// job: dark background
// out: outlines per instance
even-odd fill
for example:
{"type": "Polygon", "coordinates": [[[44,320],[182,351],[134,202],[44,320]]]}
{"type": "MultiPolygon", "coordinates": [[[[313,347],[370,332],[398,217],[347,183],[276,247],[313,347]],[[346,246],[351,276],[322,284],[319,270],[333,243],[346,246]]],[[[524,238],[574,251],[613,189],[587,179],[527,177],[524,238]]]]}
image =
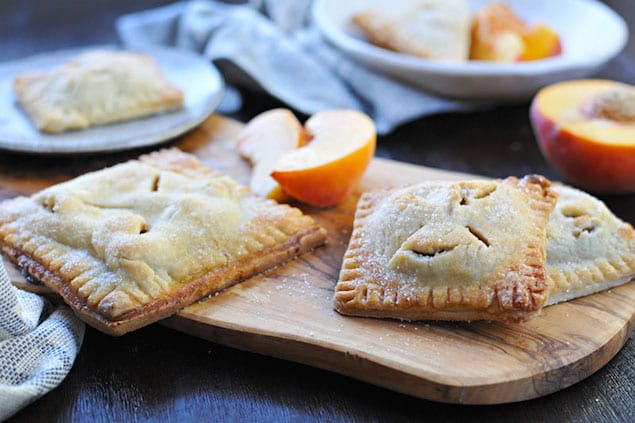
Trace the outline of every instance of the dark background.
{"type": "MultiPolygon", "coordinates": [[[[72,371],[59,387],[17,414],[11,421],[192,421],[395,421],[458,420],[483,421],[499,420],[536,421],[635,421],[635,343],[632,337],[614,359],[589,378],[569,388],[542,398],[521,403],[493,406],[461,406],[436,403],[410,397],[314,368],[224,347],[177,332],[156,324],[119,338],[111,338],[88,327],[82,348],[72,371]]],[[[441,114],[416,120],[379,139],[377,155],[402,161],[495,177],[540,173],[557,180],[558,175],[542,158],[529,125],[527,103],[503,106],[482,112],[441,114]]],[[[53,1],[19,0],[0,0],[0,61],[15,59],[35,53],[75,46],[118,42],[113,22],[120,15],[165,4],[170,1],[132,0],[53,1]]],[[[36,168],[44,176],[68,177],[92,168],[98,168],[139,155],[137,151],[96,156],[50,158],[0,152],[0,171],[18,175],[36,168]]],[[[635,84],[635,47],[632,38],[625,51],[599,71],[596,76],[635,84]]],[[[283,105],[267,95],[245,92],[245,106],[231,117],[245,121],[262,111],[283,105]]],[[[600,197],[623,219],[635,223],[635,195],[600,197]]],[[[631,0],[614,0],[605,2],[626,18],[631,29],[635,21],[635,3],[631,0]]]]}

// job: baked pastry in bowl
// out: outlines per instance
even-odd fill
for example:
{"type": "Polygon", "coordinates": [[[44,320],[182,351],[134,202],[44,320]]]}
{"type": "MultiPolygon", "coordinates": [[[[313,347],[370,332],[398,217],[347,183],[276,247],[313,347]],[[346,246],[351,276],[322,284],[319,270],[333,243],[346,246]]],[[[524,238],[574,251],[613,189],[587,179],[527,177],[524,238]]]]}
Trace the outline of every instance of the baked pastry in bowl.
{"type": "Polygon", "coordinates": [[[468,60],[470,48],[471,14],[468,4],[465,0],[422,0],[404,6],[373,8],[363,10],[353,16],[353,21],[375,45],[391,50],[428,59],[455,62],[462,62],[468,60]]]}

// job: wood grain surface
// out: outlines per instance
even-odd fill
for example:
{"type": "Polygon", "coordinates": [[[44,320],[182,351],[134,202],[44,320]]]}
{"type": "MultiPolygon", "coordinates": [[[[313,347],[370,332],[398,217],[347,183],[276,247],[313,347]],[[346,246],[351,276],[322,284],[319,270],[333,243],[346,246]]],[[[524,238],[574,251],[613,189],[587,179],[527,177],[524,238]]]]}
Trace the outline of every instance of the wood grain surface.
{"type": "MultiPolygon", "coordinates": [[[[300,422],[419,422],[428,420],[454,422],[635,422],[635,338],[631,336],[619,353],[604,367],[581,382],[552,394],[528,401],[484,406],[457,405],[424,400],[392,391],[314,367],[227,347],[159,325],[151,325],[125,336],[114,338],[88,327],[80,352],[70,373],[61,385],[11,418],[9,422],[230,421],[300,422]]],[[[496,177],[512,174],[539,173],[557,180],[558,174],[544,159],[537,147],[528,120],[528,104],[515,104],[467,113],[445,113],[416,119],[379,138],[377,156],[433,167],[496,177]]],[[[91,44],[119,43],[114,27],[116,18],[126,13],[154,8],[174,0],[89,1],[2,0],[0,4],[0,60],[14,60],[31,54],[91,44]]],[[[60,157],[42,157],[0,152],[0,199],[13,197],[89,171],[115,164],[151,150],[143,149],[113,154],[60,157]]],[[[593,76],[635,84],[635,37],[631,37],[625,50],[593,76]]],[[[242,108],[231,116],[244,122],[260,112],[285,105],[278,100],[263,93],[240,89],[244,100],[242,108]]],[[[624,220],[635,224],[635,194],[624,196],[600,196],[624,220]]],[[[624,17],[631,29],[635,24],[635,10],[631,0],[604,0],[606,4],[624,17]]],[[[166,145],[206,148],[203,138],[193,147],[187,137],[170,141],[166,145]]]]}
{"type": "MultiPolygon", "coordinates": [[[[175,329],[230,346],[308,364],[340,373],[401,392],[436,401],[478,404],[503,403],[538,397],[566,387],[590,375],[612,358],[628,338],[635,323],[635,283],[567,303],[546,308],[537,319],[523,324],[508,324],[489,322],[455,323],[423,322],[409,323],[392,320],[345,317],[333,311],[331,302],[343,255],[350,235],[357,198],[360,192],[379,187],[436,179],[464,179],[472,176],[375,158],[357,192],[336,208],[324,209],[301,207],[329,231],[328,245],[263,275],[257,276],[214,297],[189,307],[164,323],[175,329]]],[[[232,132],[240,129],[239,125],[226,126],[218,121],[224,131],[223,137],[201,149],[192,150],[207,163],[245,182],[250,170],[234,151],[232,132]]]]}
{"type": "MultiPolygon", "coordinates": [[[[251,279],[190,307],[164,322],[169,327],[225,345],[324,368],[400,392],[436,401],[473,404],[505,403],[539,397],[564,388],[590,375],[609,361],[619,350],[629,336],[635,323],[635,283],[567,303],[546,308],[536,320],[520,324],[506,324],[494,322],[457,323],[453,322],[408,322],[341,316],[332,309],[331,301],[341,262],[351,231],[357,198],[361,192],[378,187],[403,185],[431,179],[465,179],[473,176],[375,158],[371,164],[357,192],[336,208],[321,209],[301,206],[329,231],[328,245],[291,262],[251,279]]],[[[250,167],[235,153],[233,139],[242,124],[215,115],[201,127],[188,135],[180,147],[197,155],[207,164],[244,182],[248,180],[250,167]]],[[[10,269],[11,277],[19,282],[23,279],[17,270],[10,269]]]]}

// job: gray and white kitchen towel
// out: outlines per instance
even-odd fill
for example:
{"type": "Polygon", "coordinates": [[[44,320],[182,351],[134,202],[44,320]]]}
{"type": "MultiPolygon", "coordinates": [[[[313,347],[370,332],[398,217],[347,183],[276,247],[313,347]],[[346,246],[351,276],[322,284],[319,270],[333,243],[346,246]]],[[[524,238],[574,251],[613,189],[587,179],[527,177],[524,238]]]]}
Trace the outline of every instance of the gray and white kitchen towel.
{"type": "MultiPolygon", "coordinates": [[[[357,63],[326,42],[320,35],[310,16],[311,0],[271,0],[249,1],[239,4],[230,4],[213,0],[192,0],[119,17],[116,28],[125,47],[140,48],[147,45],[171,46],[195,51],[207,57],[217,65],[229,85],[263,90],[299,112],[309,115],[324,109],[351,108],[363,111],[373,118],[380,134],[388,133],[399,125],[422,116],[447,111],[473,109],[478,103],[454,101],[433,96],[391,79],[357,63]]],[[[219,111],[226,112],[234,111],[241,105],[238,91],[231,88],[219,111]]]]}
{"type": "Polygon", "coordinates": [[[85,326],[66,305],[55,306],[41,296],[19,290],[12,285],[0,257],[0,421],[5,420],[27,405],[58,386],[70,371],[82,343],[85,326]]]}

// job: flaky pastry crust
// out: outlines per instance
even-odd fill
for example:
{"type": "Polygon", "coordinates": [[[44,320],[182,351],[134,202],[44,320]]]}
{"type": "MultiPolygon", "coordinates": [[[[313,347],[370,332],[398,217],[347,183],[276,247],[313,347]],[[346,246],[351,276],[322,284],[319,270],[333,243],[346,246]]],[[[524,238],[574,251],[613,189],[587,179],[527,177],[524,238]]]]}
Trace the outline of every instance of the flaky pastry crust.
{"type": "Polygon", "coordinates": [[[0,247],[13,261],[62,296],[81,319],[106,333],[120,335],[168,316],[191,303],[274,266],[324,243],[326,238],[325,230],[298,209],[257,197],[232,179],[203,166],[194,156],[172,149],[158,152],[53,186],[29,197],[20,197],[0,203],[0,247]]]}
{"type": "Polygon", "coordinates": [[[408,6],[391,5],[382,8],[363,10],[352,17],[353,23],[361,29],[373,44],[391,50],[428,59],[444,61],[466,61],[469,55],[470,41],[471,15],[468,3],[464,0],[425,0],[408,6]]]}
{"type": "Polygon", "coordinates": [[[547,280],[549,288],[549,305],[569,300],[601,291],[629,282],[635,277],[635,231],[632,226],[616,217],[603,202],[588,194],[571,187],[555,184],[552,189],[558,194],[558,200],[550,218],[547,228],[547,280]]]}
{"type": "Polygon", "coordinates": [[[183,93],[166,78],[154,60],[145,54],[125,51],[94,50],[83,53],[54,69],[21,73],[15,77],[13,88],[18,102],[36,127],[43,132],[56,133],[134,119],[183,107],[183,93]]]}
{"type": "Polygon", "coordinates": [[[545,227],[557,196],[549,189],[550,184],[544,177],[530,176],[522,179],[510,178],[503,181],[476,181],[458,182],[430,181],[406,188],[382,190],[363,194],[358,204],[353,231],[335,290],[334,307],[340,313],[350,315],[394,318],[408,320],[498,320],[512,322],[524,321],[536,316],[547,301],[547,288],[545,280],[545,227]]]}

